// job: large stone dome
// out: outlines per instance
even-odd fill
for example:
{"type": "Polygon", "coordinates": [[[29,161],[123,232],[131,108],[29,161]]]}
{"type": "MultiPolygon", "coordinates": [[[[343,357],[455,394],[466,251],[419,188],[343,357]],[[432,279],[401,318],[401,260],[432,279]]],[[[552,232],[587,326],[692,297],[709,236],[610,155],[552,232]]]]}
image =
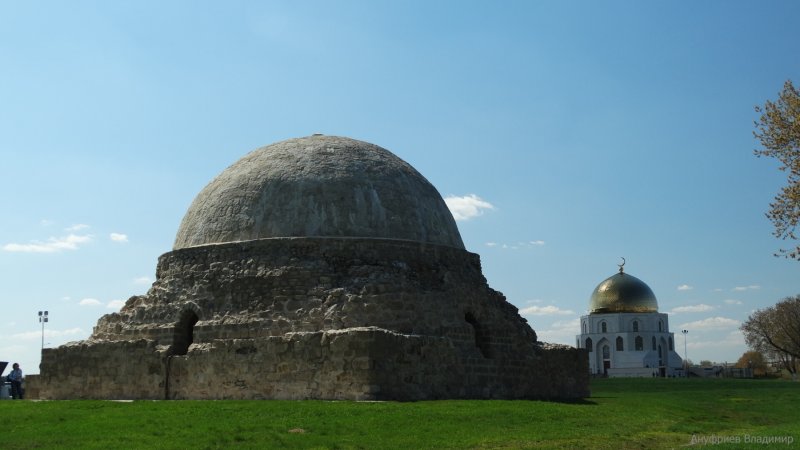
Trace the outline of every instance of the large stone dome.
{"type": "Polygon", "coordinates": [[[437,244],[464,249],[463,243],[452,215],[437,190],[410,165],[387,150],[372,144],[344,137],[314,135],[307,137],[287,140],[256,149],[223,171],[197,195],[184,217],[177,233],[174,249],[231,242],[290,237],[344,237],[398,239],[437,244]]]}
{"type": "Polygon", "coordinates": [[[381,147],[347,138],[314,136],[281,142],[255,150],[225,170],[197,195],[181,223],[174,250],[159,256],[154,283],[146,294],[130,297],[118,312],[101,316],[89,339],[42,351],[40,384],[31,386],[41,399],[101,398],[106,399],[274,399],[385,400],[581,398],[589,394],[588,358],[583,350],[539,343],[535,332],[503,294],[491,288],[481,270],[480,256],[465,250],[452,216],[437,190],[409,165],[381,147]]]}
{"type": "Polygon", "coordinates": [[[656,298],[650,287],[641,280],[620,270],[620,272],[602,281],[594,290],[590,299],[590,314],[605,313],[658,312],[658,307],[656,298]]]}

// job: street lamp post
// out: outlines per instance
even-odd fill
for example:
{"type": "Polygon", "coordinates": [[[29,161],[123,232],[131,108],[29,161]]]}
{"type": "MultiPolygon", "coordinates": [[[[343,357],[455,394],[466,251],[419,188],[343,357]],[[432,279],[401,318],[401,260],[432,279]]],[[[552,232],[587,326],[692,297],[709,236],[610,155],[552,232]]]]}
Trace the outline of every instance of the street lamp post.
{"type": "Polygon", "coordinates": [[[685,329],[681,331],[684,336],[684,369],[685,377],[688,377],[688,368],[687,347],[687,338],[688,330],[685,329]]]}
{"type": "Polygon", "coordinates": [[[42,330],[42,344],[41,346],[43,351],[44,345],[44,327],[46,322],[47,324],[48,320],[48,311],[39,311],[38,314],[40,324],[41,322],[42,330]]]}

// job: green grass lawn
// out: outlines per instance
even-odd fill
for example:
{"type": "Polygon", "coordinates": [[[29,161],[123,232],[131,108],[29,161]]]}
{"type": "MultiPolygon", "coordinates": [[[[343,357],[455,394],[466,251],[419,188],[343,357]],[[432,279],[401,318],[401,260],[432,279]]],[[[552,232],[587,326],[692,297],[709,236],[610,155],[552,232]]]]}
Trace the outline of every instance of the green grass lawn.
{"type": "Polygon", "coordinates": [[[28,448],[315,448],[342,449],[349,448],[581,448],[604,449],[639,448],[679,448],[704,439],[739,439],[739,444],[695,445],[691,448],[762,448],[789,447],[783,443],[767,446],[745,440],[792,436],[795,446],[800,444],[800,383],[774,380],[607,379],[592,381],[592,397],[583,402],[571,403],[528,401],[436,401],[407,403],[385,402],[366,403],[313,401],[147,401],[125,402],[95,401],[0,401],[0,444],[5,449],[28,448]]]}

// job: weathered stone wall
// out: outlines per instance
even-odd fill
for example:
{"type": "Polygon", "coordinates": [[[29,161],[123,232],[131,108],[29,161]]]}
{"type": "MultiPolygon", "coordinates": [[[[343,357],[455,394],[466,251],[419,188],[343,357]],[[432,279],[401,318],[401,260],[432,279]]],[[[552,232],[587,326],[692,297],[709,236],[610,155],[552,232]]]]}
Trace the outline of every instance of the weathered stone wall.
{"type": "Polygon", "coordinates": [[[154,342],[142,339],[135,341],[74,342],[54,349],[43,349],[39,378],[35,382],[41,399],[164,399],[164,349],[157,348],[154,342]]]}
{"type": "Polygon", "coordinates": [[[186,356],[168,356],[147,341],[124,341],[74,345],[46,351],[48,364],[37,384],[40,399],[92,398],[123,399],[303,399],[315,398],[353,400],[415,400],[449,398],[572,398],[588,396],[588,376],[585,351],[567,348],[540,348],[535,360],[491,360],[483,358],[464,358],[446,337],[404,335],[376,328],[290,333],[281,337],[223,340],[192,346],[186,356]]]}
{"type": "Polygon", "coordinates": [[[302,399],[315,398],[361,400],[415,400],[449,398],[569,398],[588,396],[588,376],[585,352],[574,349],[542,349],[536,360],[517,360],[495,361],[478,358],[464,358],[448,339],[440,337],[404,335],[377,328],[360,328],[316,333],[292,333],[284,337],[248,340],[218,341],[210,345],[197,346],[185,356],[172,358],[170,369],[170,398],[190,399],[195,398],[251,398],[302,399]],[[245,372],[230,369],[239,365],[257,369],[245,372]],[[553,380],[542,380],[553,375],[553,380]]]}
{"type": "Polygon", "coordinates": [[[92,338],[102,340],[147,338],[163,345],[171,345],[174,338],[174,326],[187,311],[194,312],[200,319],[194,327],[194,342],[209,342],[214,339],[240,339],[283,335],[290,332],[304,332],[372,326],[407,334],[446,336],[474,347],[476,330],[481,333],[483,350],[489,353],[528,353],[537,336],[500,293],[490,289],[482,275],[478,256],[460,249],[414,242],[371,239],[299,239],[274,239],[182,249],[162,255],[159,261],[156,281],[146,296],[132,297],[118,314],[107,315],[99,321],[92,338]],[[473,323],[464,320],[468,313],[473,323]]]}
{"type": "Polygon", "coordinates": [[[313,398],[367,400],[386,398],[410,400],[428,397],[416,386],[426,378],[437,375],[447,363],[456,361],[456,355],[449,341],[442,337],[401,335],[377,328],[354,328],[356,329],[292,333],[279,337],[220,341],[193,347],[189,355],[171,358],[169,396],[178,399],[209,398],[219,399],[238,398],[304,399],[313,398]],[[409,362],[404,369],[405,387],[398,397],[393,390],[384,392],[388,387],[378,375],[388,369],[386,361],[398,357],[409,362]],[[442,360],[418,364],[422,352],[434,356],[447,356],[442,360]],[[247,367],[256,370],[240,371],[234,367],[247,367]],[[413,348],[417,353],[406,353],[406,348],[413,348]]]}
{"type": "Polygon", "coordinates": [[[581,350],[543,347],[516,308],[488,286],[481,273],[479,256],[455,248],[414,242],[373,239],[287,238],[180,249],[160,256],[156,281],[146,295],[130,298],[120,312],[101,317],[90,340],[44,351],[39,390],[41,398],[174,398],[178,399],[267,398],[385,399],[410,400],[442,398],[574,398],[588,395],[588,358],[581,350]]]}

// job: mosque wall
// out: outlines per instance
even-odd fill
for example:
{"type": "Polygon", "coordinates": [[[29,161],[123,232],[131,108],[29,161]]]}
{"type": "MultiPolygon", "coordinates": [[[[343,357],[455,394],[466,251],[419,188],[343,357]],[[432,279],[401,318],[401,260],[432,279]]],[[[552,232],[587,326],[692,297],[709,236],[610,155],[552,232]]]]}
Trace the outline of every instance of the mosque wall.
{"type": "Polygon", "coordinates": [[[674,350],[674,334],[668,331],[668,314],[654,313],[620,313],[592,314],[581,317],[581,330],[584,332],[576,337],[577,347],[588,350],[590,371],[594,374],[607,374],[611,376],[634,377],[650,377],[655,372],[660,374],[659,368],[664,367],[666,377],[678,373],[684,362],[674,350]],[[603,346],[608,346],[608,358],[603,357],[603,346]],[[604,360],[608,361],[609,368],[604,366],[604,360]],[[616,345],[621,339],[622,349],[616,345]]]}

